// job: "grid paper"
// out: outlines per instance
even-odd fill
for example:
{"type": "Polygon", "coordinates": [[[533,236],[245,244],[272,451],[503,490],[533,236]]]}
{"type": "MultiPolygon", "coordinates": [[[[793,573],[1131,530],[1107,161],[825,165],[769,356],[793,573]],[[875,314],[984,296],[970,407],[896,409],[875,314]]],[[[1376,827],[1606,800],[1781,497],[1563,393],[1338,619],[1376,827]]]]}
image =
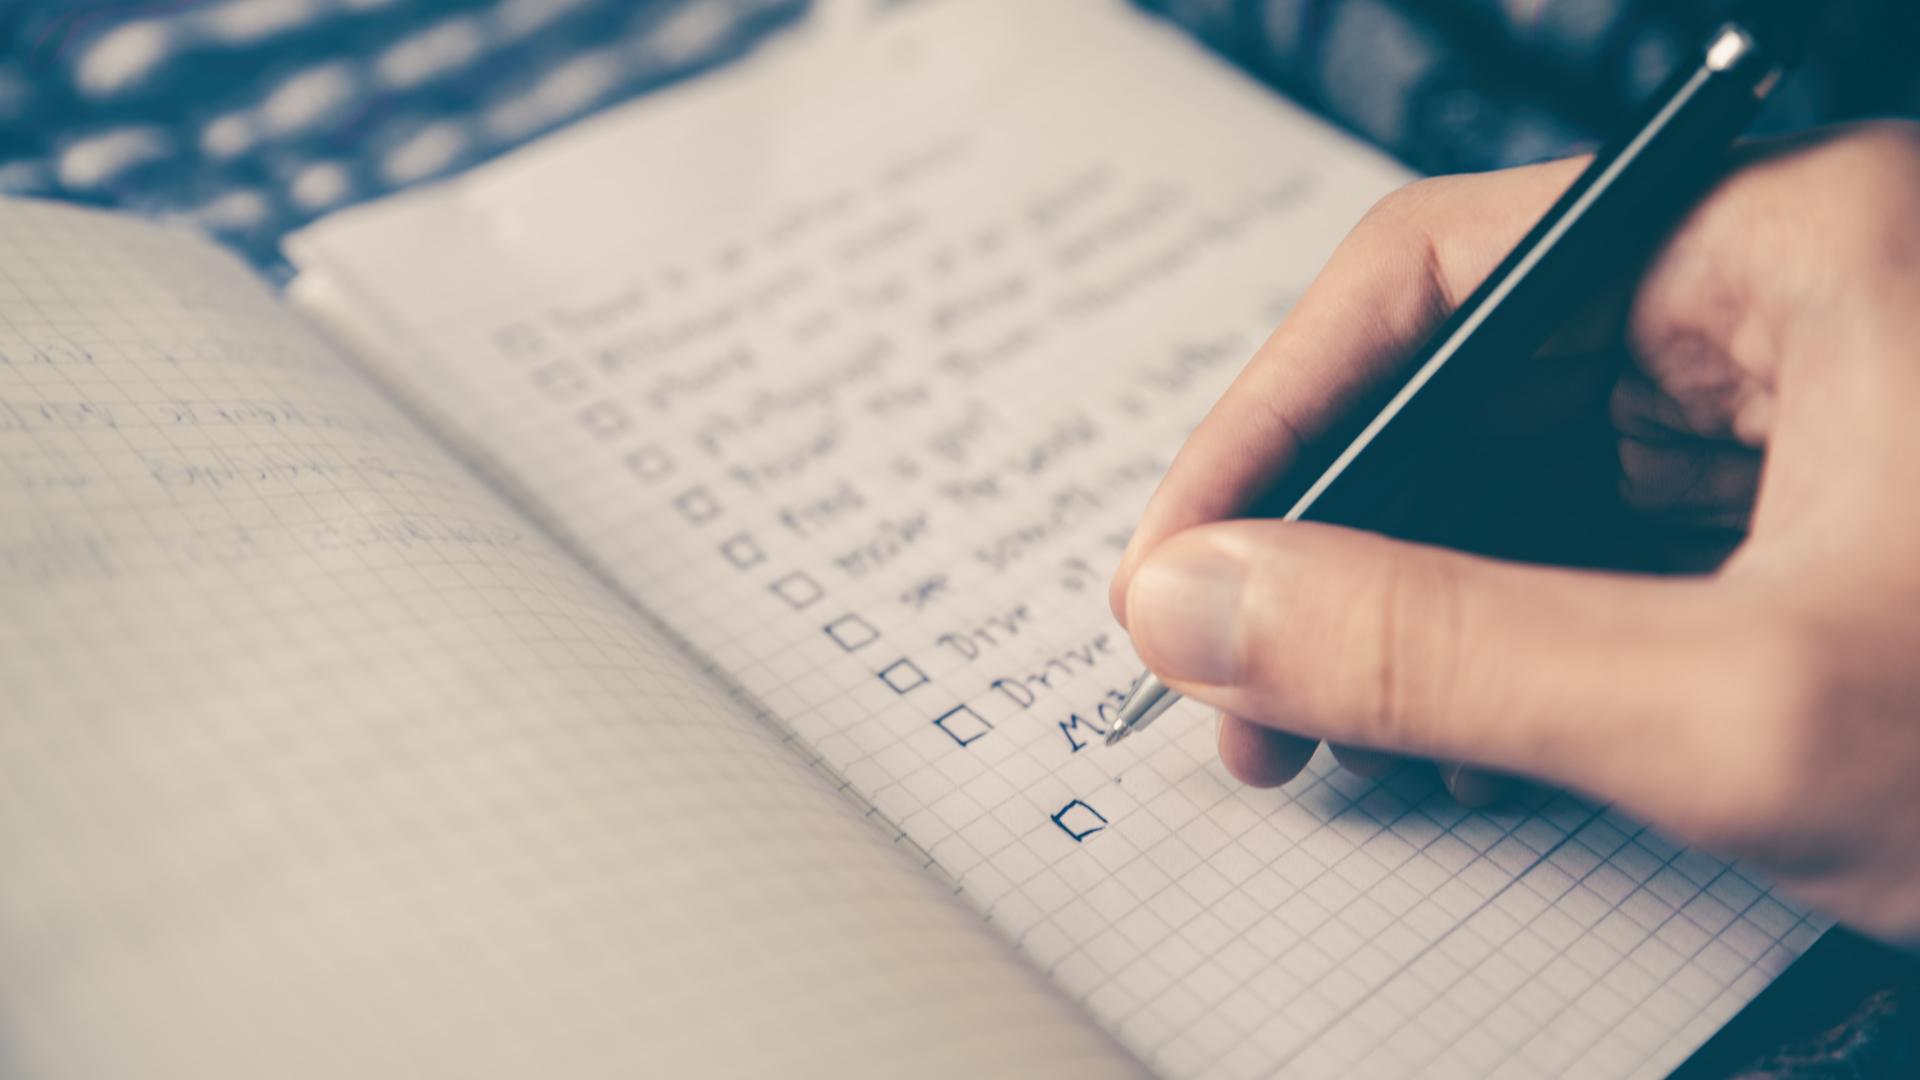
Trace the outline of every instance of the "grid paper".
{"type": "Polygon", "coordinates": [[[319,312],[367,343],[384,378],[425,407],[591,561],[733,678],[924,849],[993,925],[1149,1063],[1168,1075],[1662,1075],[1815,939],[1820,927],[1739,871],[1561,794],[1497,812],[1466,812],[1418,773],[1362,782],[1319,759],[1288,792],[1245,792],[1226,779],[1194,711],[1112,751],[1094,749],[1137,663],[1105,611],[1103,587],[1132,520],[1181,438],[1367,205],[1405,177],[1297,112],[1250,91],[1187,46],[1096,0],[1027,7],[977,1],[919,7],[842,51],[791,53],[598,121],[440,189],[345,215],[294,242],[319,312]]]}
{"type": "Polygon", "coordinates": [[[0,866],[0,1072],[8,1076],[709,1076],[1118,1075],[1138,1067],[1036,976],[1009,963],[977,920],[899,855],[781,741],[723,696],[633,612],[443,452],[233,261],[197,239],[88,212],[14,204],[0,214],[0,651],[0,866]]]}

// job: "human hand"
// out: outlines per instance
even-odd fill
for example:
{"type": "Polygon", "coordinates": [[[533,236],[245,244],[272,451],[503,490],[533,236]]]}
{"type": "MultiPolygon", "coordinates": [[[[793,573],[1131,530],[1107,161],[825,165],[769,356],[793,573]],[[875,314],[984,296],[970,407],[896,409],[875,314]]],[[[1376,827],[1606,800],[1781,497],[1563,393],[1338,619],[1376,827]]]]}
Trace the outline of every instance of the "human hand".
{"type": "Polygon", "coordinates": [[[1274,483],[1299,453],[1422,342],[1579,173],[1579,161],[1416,184],[1386,200],[1356,228],[1313,286],[1191,437],[1148,507],[1112,586],[1112,603],[1147,665],[1179,692],[1223,710],[1220,751],[1231,772],[1251,784],[1284,784],[1327,739],[1351,767],[1375,768],[1383,755],[1409,755],[1542,779],[1612,803],[1684,839],[1760,865],[1807,902],[1882,937],[1920,941],[1920,128],[1887,122],[1756,149],[1670,240],[1637,283],[1611,288],[1554,340],[1524,382],[1491,404],[1476,434],[1490,450],[1470,489],[1439,481],[1409,499],[1409,532],[1442,548],[1314,525],[1228,520],[1274,483]]]}

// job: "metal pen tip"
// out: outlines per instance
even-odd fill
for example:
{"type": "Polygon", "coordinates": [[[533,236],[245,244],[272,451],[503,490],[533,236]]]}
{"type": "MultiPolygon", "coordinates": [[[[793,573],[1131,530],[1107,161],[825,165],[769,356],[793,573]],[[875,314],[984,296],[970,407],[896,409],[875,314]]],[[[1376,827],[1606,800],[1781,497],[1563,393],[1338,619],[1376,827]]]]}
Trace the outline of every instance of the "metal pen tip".
{"type": "Polygon", "coordinates": [[[1151,673],[1144,673],[1136,680],[1120,710],[1116,723],[1105,739],[1105,745],[1114,746],[1129,736],[1145,728],[1180,700],[1180,695],[1174,692],[1151,673]]]}

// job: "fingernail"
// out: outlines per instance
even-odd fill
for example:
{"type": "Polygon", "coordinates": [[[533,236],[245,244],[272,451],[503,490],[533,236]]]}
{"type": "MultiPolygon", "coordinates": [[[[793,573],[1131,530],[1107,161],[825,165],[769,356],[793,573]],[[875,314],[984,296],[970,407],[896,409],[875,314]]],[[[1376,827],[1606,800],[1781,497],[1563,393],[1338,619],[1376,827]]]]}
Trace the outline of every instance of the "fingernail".
{"type": "Polygon", "coordinates": [[[1165,678],[1214,685],[1230,685],[1237,680],[1236,620],[1244,574],[1241,559],[1210,542],[1175,543],[1149,557],[1136,572],[1128,594],[1129,627],[1145,659],[1165,678]]]}

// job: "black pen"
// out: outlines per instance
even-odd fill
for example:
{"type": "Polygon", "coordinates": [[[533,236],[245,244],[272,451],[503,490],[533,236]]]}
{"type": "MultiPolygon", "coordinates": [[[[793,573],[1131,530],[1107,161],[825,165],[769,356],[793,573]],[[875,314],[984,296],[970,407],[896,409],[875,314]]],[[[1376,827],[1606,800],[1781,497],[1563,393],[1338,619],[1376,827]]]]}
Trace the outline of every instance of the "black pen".
{"type": "MultiPolygon", "coordinates": [[[[1750,0],[1711,38],[1697,64],[1678,73],[1657,95],[1629,136],[1607,147],[1544,218],[1408,364],[1404,376],[1323,445],[1340,449],[1322,464],[1310,458],[1290,472],[1308,483],[1277,494],[1286,521],[1313,521],[1363,529],[1380,527],[1378,516],[1403,486],[1412,465],[1459,431],[1474,408],[1531,358],[1591,292],[1593,283],[1643,260],[1722,175],[1729,150],[1788,67],[1803,53],[1822,4],[1817,0],[1750,0]]],[[[1147,726],[1180,698],[1149,671],[1136,680],[1106,743],[1112,745],[1147,726]]]]}

